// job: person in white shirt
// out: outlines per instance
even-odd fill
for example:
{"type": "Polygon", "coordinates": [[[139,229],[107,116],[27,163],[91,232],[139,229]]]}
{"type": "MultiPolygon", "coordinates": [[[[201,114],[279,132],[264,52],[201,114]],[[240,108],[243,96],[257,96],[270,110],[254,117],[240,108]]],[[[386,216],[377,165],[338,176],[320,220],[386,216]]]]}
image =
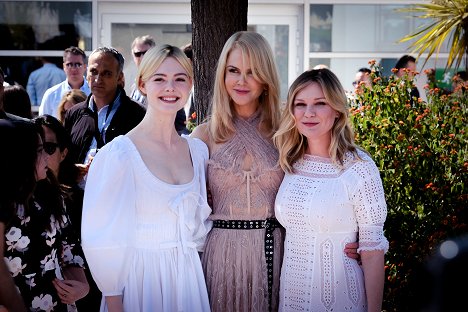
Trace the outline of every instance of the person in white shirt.
{"type": "Polygon", "coordinates": [[[63,56],[63,66],[66,76],[66,80],[46,90],[42,99],[39,109],[39,115],[43,115],[48,114],[48,115],[57,116],[57,109],[62,98],[65,93],[73,89],[77,89],[83,91],[88,96],[91,92],[87,82],[84,77],[86,70],[86,55],[84,51],[77,47],[71,47],[65,49],[63,56]]]}

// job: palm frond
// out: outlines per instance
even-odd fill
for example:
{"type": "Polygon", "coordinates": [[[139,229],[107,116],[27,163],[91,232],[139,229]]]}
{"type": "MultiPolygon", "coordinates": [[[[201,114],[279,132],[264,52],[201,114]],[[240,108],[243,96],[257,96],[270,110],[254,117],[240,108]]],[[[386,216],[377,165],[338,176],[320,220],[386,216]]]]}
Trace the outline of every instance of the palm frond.
{"type": "Polygon", "coordinates": [[[404,36],[399,42],[413,41],[409,47],[413,53],[417,53],[419,58],[425,51],[428,55],[424,64],[428,61],[431,56],[435,53],[437,58],[443,43],[447,42],[449,49],[449,53],[447,61],[446,68],[450,68],[454,63],[457,69],[468,52],[468,0],[443,0],[441,1],[435,1],[429,4],[418,4],[405,8],[399,9],[396,11],[407,13],[414,13],[414,18],[428,19],[433,22],[428,25],[419,26],[415,33],[404,36]]]}

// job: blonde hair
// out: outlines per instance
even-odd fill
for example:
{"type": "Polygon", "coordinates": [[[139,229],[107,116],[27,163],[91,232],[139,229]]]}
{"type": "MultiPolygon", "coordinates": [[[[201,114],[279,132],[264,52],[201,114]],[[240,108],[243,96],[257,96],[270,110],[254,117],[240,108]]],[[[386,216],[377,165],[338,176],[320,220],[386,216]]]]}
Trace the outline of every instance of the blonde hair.
{"type": "Polygon", "coordinates": [[[226,42],[220,55],[217,66],[211,107],[212,111],[209,121],[210,137],[217,143],[224,142],[230,138],[235,131],[233,117],[235,113],[233,104],[224,83],[228,56],[231,51],[236,48],[241,51],[244,58],[248,57],[250,61],[250,66],[254,79],[264,85],[265,91],[259,96],[259,108],[261,111],[261,125],[266,131],[269,136],[272,136],[278,127],[280,114],[279,79],[276,65],[270,45],[263,36],[255,32],[247,31],[240,31],[232,35],[226,42]]]}
{"type": "Polygon", "coordinates": [[[74,105],[84,101],[87,99],[87,95],[82,91],[78,89],[74,89],[67,91],[62,97],[57,109],[57,119],[60,120],[63,124],[67,110],[65,110],[65,104],[68,102],[73,104],[71,105],[74,105]]]}
{"type": "Polygon", "coordinates": [[[147,95],[141,90],[140,86],[145,82],[149,80],[160,66],[167,58],[171,57],[178,61],[186,72],[192,82],[193,80],[193,69],[192,65],[190,61],[185,54],[180,48],[165,44],[151,48],[146,52],[145,56],[142,60],[138,70],[137,78],[136,82],[141,93],[147,95]]]}
{"type": "Polygon", "coordinates": [[[302,90],[313,83],[317,83],[323,91],[325,98],[328,103],[339,115],[334,124],[331,132],[331,143],[329,147],[329,153],[332,160],[335,164],[342,166],[345,153],[351,151],[357,159],[361,159],[356,152],[358,148],[354,141],[354,133],[349,120],[349,113],[346,96],[345,92],[339,80],[333,72],[324,68],[325,69],[310,70],[303,73],[294,81],[289,89],[286,106],[282,113],[279,129],[273,138],[275,146],[279,149],[279,164],[285,172],[293,172],[292,166],[294,162],[303,157],[308,146],[307,138],[300,134],[296,126],[294,115],[294,103],[296,95],[302,90]]]}

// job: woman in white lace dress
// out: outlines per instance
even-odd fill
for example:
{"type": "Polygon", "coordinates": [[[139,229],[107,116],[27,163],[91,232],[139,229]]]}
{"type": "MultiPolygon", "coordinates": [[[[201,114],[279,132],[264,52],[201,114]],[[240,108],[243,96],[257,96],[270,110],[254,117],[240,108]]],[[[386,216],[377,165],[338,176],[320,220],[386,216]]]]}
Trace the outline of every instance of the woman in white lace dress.
{"type": "Polygon", "coordinates": [[[207,219],[211,211],[206,201],[206,185],[205,172],[208,155],[208,148],[201,140],[179,136],[174,127],[174,121],[177,113],[185,104],[192,88],[193,74],[191,62],[179,48],[167,45],[162,45],[148,50],[140,66],[137,80],[139,88],[147,97],[148,103],[146,115],[138,125],[126,135],[117,137],[98,152],[91,165],[85,191],[82,224],[82,236],[83,248],[93,276],[104,297],[100,311],[136,311],[140,312],[167,311],[187,311],[206,312],[210,311],[206,286],[198,251],[202,251],[205,238],[211,226],[207,219]]]}
{"type": "Polygon", "coordinates": [[[277,219],[286,229],[285,247],[280,286],[280,311],[365,311],[374,312],[381,311],[384,281],[384,254],[388,248],[388,242],[384,236],[383,227],[387,213],[384,193],[378,169],[370,157],[354,144],[354,135],[348,120],[348,110],[345,92],[336,76],[329,69],[318,69],[302,73],[290,87],[287,104],[282,116],[280,127],[274,139],[279,151],[280,164],[286,173],[276,198],[275,211],[277,219]],[[357,261],[346,256],[342,249],[347,242],[356,242],[358,238],[362,267],[357,261]]]}

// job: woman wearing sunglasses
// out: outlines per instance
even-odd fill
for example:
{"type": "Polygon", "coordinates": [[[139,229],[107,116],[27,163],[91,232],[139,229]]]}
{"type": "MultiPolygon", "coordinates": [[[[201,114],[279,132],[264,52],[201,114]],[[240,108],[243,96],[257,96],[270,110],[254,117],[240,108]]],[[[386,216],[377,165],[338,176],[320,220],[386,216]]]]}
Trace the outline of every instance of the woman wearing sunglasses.
{"type": "MultiPolygon", "coordinates": [[[[35,118],[36,124],[41,125],[44,132],[44,138],[43,147],[48,156],[47,164],[48,168],[60,185],[68,215],[70,219],[72,227],[77,234],[81,233],[82,200],[83,196],[83,190],[78,186],[77,181],[78,171],[74,164],[67,157],[70,140],[69,135],[60,121],[55,117],[46,114],[35,118]]],[[[88,295],[77,303],[78,310],[83,311],[96,310],[100,307],[101,295],[88,270],[85,271],[88,282],[89,280],[90,291],[88,295]]]]}
{"type": "Polygon", "coordinates": [[[5,224],[5,246],[4,259],[14,280],[16,286],[20,292],[28,311],[67,311],[74,306],[74,302],[86,296],[89,290],[83,268],[83,255],[79,241],[71,227],[68,215],[63,204],[63,198],[57,183],[47,167],[47,163],[50,155],[43,150],[44,135],[42,127],[30,122],[24,122],[17,124],[11,134],[13,138],[5,149],[15,155],[7,162],[1,162],[4,167],[8,166],[14,175],[3,176],[4,171],[2,168],[2,182],[7,178],[7,183],[2,183],[2,190],[9,189],[7,196],[11,196],[11,200],[6,203],[2,200],[1,206],[10,210],[10,216],[5,224]]]}

